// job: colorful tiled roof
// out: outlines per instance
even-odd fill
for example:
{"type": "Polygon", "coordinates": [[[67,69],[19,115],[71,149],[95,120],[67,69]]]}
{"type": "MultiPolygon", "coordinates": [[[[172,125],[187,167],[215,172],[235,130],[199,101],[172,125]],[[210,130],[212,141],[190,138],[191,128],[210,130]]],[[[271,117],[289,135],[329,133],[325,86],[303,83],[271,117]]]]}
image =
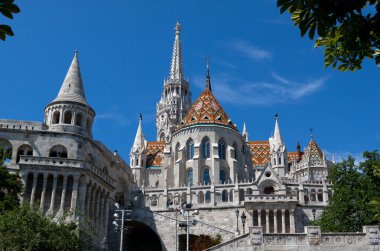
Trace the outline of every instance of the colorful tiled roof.
{"type": "Polygon", "coordinates": [[[307,149],[308,147],[308,149],[310,160],[323,160],[323,154],[322,152],[313,138],[312,138],[309,143],[307,149]]]}
{"type": "Polygon", "coordinates": [[[252,160],[253,164],[258,165],[264,165],[268,163],[269,161],[270,148],[269,143],[268,141],[249,141],[247,143],[249,147],[250,151],[252,155],[252,160]]]}
{"type": "Polygon", "coordinates": [[[236,128],[217,100],[212,93],[210,89],[206,88],[200,95],[193,105],[192,107],[185,117],[182,123],[178,127],[178,129],[188,126],[198,124],[217,124],[224,125],[236,130],[236,128]]]}
{"type": "Polygon", "coordinates": [[[147,160],[146,167],[154,167],[161,166],[162,164],[163,156],[163,152],[165,144],[165,142],[148,142],[147,145],[147,160]]]}
{"type": "Polygon", "coordinates": [[[300,157],[298,153],[299,152],[288,152],[288,163],[294,162],[293,161],[295,157],[297,162],[302,158],[302,157],[304,153],[305,152],[300,152],[300,157]]]}

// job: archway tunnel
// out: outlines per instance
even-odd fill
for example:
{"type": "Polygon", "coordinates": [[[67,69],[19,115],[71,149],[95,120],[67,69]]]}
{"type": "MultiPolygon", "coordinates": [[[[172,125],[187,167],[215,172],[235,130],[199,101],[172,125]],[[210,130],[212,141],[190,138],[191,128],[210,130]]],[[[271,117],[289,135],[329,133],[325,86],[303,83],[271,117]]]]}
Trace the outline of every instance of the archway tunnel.
{"type": "Polygon", "coordinates": [[[140,222],[134,221],[126,222],[127,227],[127,231],[124,232],[123,250],[126,251],[162,251],[161,242],[158,235],[148,226],[140,222]]]}

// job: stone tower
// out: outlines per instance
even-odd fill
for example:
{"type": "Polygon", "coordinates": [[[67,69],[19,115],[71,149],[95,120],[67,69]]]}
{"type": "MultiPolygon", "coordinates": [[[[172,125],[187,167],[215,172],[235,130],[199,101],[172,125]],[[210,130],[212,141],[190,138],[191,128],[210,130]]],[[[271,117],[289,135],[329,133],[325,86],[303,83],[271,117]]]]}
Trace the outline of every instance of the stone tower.
{"type": "Polygon", "coordinates": [[[287,173],[288,160],[287,157],[287,150],[281,135],[278,123],[278,114],[276,114],[275,117],[275,127],[273,136],[269,138],[270,151],[271,155],[271,164],[273,169],[282,177],[287,173]]]}
{"type": "Polygon", "coordinates": [[[95,112],[87,102],[85,95],[78,58],[78,52],[75,51],[74,57],[58,94],[56,98],[45,107],[45,112],[44,123],[48,126],[49,130],[60,132],[70,132],[80,134],[92,138],[92,126],[95,116],[95,112]]]}
{"type": "Polygon", "coordinates": [[[189,82],[184,77],[183,63],[181,43],[180,37],[181,25],[177,22],[175,29],[175,39],[173,48],[173,52],[169,77],[165,79],[163,89],[160,100],[156,106],[156,119],[157,141],[164,141],[168,142],[174,130],[181,122],[192,105],[191,93],[189,87],[189,82]]]}

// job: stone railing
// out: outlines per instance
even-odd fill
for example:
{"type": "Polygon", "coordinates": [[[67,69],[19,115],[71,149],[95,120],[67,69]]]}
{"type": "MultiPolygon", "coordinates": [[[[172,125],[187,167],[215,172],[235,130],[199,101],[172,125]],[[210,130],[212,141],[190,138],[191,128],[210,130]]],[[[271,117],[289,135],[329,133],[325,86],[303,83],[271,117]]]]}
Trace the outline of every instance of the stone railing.
{"type": "Polygon", "coordinates": [[[245,195],[245,202],[297,202],[298,200],[298,198],[296,194],[294,195],[287,195],[289,194],[281,195],[272,194],[269,194],[265,195],[245,195]]]}
{"type": "Polygon", "coordinates": [[[85,161],[73,159],[60,158],[54,157],[42,157],[23,155],[25,156],[20,156],[19,164],[22,165],[28,165],[47,166],[64,167],[68,167],[78,169],[84,169],[89,171],[114,186],[116,181],[111,177],[100,170],[100,169],[93,165],[85,161]]]}
{"type": "Polygon", "coordinates": [[[0,122],[0,129],[17,130],[33,131],[37,131],[42,130],[44,126],[43,123],[27,121],[7,120],[1,119],[0,122]]]}
{"type": "Polygon", "coordinates": [[[322,233],[319,226],[307,226],[304,233],[282,234],[263,234],[263,227],[250,227],[250,233],[207,249],[207,251],[234,251],[257,250],[270,250],[274,251],[287,250],[303,250],[308,251],[317,250],[321,251],[340,250],[350,251],[363,250],[373,251],[380,250],[380,241],[379,226],[363,226],[363,233],[322,233]]]}

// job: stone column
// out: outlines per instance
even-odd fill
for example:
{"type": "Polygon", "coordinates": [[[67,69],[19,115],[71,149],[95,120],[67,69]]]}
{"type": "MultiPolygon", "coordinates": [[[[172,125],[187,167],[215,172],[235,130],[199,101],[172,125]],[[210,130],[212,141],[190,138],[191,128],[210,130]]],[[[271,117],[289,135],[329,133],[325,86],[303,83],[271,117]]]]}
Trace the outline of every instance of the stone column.
{"type": "Polygon", "coordinates": [[[102,223],[104,227],[103,230],[104,228],[104,236],[107,236],[108,223],[109,207],[109,194],[105,194],[104,203],[104,216],[103,220],[104,219],[102,223]]]}
{"type": "Polygon", "coordinates": [[[41,197],[40,208],[42,212],[44,212],[44,208],[45,200],[46,192],[47,182],[48,174],[45,174],[43,178],[43,182],[42,189],[41,197]]]}
{"type": "Polygon", "coordinates": [[[61,197],[60,208],[57,214],[58,217],[63,217],[64,213],[65,198],[66,194],[67,181],[67,177],[65,174],[63,177],[62,193],[61,197]]]}
{"type": "Polygon", "coordinates": [[[273,209],[273,214],[274,228],[274,233],[277,233],[277,209],[275,209],[274,211],[273,209]]]}
{"type": "Polygon", "coordinates": [[[89,215],[91,220],[93,220],[94,216],[94,206],[95,200],[96,186],[97,185],[93,184],[91,190],[90,200],[89,207],[88,215],[89,215]]]}
{"type": "Polygon", "coordinates": [[[71,200],[70,211],[73,212],[76,210],[77,206],[78,192],[79,180],[79,176],[74,176],[73,178],[73,182],[72,193],[71,200]]]}
{"type": "Polygon", "coordinates": [[[54,174],[53,175],[53,180],[52,191],[50,205],[49,209],[47,214],[53,214],[54,212],[55,196],[56,195],[57,181],[58,177],[54,174]]]}
{"type": "Polygon", "coordinates": [[[262,226],[261,219],[261,210],[259,209],[257,210],[258,214],[258,226],[261,227],[262,226]]]}
{"type": "Polygon", "coordinates": [[[91,184],[87,184],[86,187],[86,198],[84,214],[89,218],[90,214],[89,213],[90,209],[91,197],[92,190],[92,186],[91,184]]]}
{"type": "Polygon", "coordinates": [[[102,191],[100,197],[99,206],[100,210],[99,208],[98,218],[99,218],[98,224],[99,228],[99,232],[102,233],[102,231],[101,227],[103,223],[104,209],[104,191],[102,191]]]}
{"type": "Polygon", "coordinates": [[[281,210],[282,222],[282,233],[286,233],[285,220],[285,209],[283,209],[281,210]]]}
{"type": "Polygon", "coordinates": [[[265,232],[268,233],[269,233],[269,229],[270,231],[269,226],[269,210],[267,210],[269,209],[265,210],[266,216],[266,228],[265,232]]]}
{"type": "Polygon", "coordinates": [[[289,210],[290,224],[290,233],[295,233],[295,225],[294,214],[294,210],[289,210]]]}
{"type": "Polygon", "coordinates": [[[37,180],[38,177],[36,173],[33,173],[33,182],[31,194],[30,204],[32,207],[34,203],[36,190],[37,180]]]}

